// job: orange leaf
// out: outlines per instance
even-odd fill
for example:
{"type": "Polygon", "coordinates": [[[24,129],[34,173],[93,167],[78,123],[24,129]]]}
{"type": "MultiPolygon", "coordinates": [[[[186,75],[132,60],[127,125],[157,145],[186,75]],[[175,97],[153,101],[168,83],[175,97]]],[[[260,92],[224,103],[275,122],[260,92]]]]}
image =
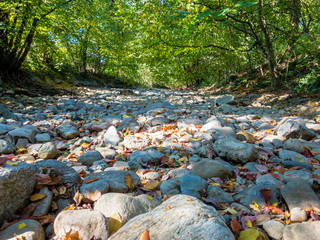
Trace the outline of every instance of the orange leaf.
{"type": "Polygon", "coordinates": [[[44,198],[48,196],[47,195],[43,193],[35,193],[37,194],[33,194],[30,198],[31,201],[36,201],[44,198]]]}
{"type": "Polygon", "coordinates": [[[147,228],[140,237],[140,240],[149,240],[149,232],[147,228]]]}
{"type": "Polygon", "coordinates": [[[100,179],[101,178],[93,178],[89,179],[83,182],[83,184],[86,184],[91,183],[100,179]]]}
{"type": "Polygon", "coordinates": [[[266,205],[264,208],[270,209],[268,210],[271,211],[273,214],[282,215],[284,214],[282,210],[274,206],[270,205],[266,205]]]}
{"type": "Polygon", "coordinates": [[[170,210],[171,208],[167,205],[165,206],[166,210],[170,210]]]}
{"type": "Polygon", "coordinates": [[[81,240],[80,236],[78,231],[75,231],[71,229],[68,233],[60,238],[62,240],[81,240]]]}
{"type": "Polygon", "coordinates": [[[127,186],[129,189],[130,190],[132,190],[134,187],[134,181],[130,175],[131,174],[127,174],[125,177],[125,182],[127,186]]]}
{"type": "Polygon", "coordinates": [[[231,218],[231,228],[233,232],[238,232],[242,229],[241,225],[235,218],[231,218]]]}

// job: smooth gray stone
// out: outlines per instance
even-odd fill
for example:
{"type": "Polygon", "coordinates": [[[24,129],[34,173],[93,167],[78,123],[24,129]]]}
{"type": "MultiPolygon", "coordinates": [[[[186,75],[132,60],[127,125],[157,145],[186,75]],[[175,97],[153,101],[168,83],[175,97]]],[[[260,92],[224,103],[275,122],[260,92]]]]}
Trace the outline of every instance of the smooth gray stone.
{"type": "Polygon", "coordinates": [[[199,191],[207,189],[208,183],[202,178],[196,175],[192,174],[187,174],[180,179],[180,185],[181,193],[184,194],[193,196],[199,198],[201,197],[199,191]]]}
{"type": "Polygon", "coordinates": [[[181,177],[176,177],[162,182],[160,186],[160,188],[162,195],[173,195],[180,194],[180,181],[181,177]]]}
{"type": "Polygon", "coordinates": [[[0,117],[2,117],[6,119],[11,119],[18,120],[18,117],[8,109],[1,104],[0,105],[0,117]]]}
{"type": "Polygon", "coordinates": [[[300,178],[295,178],[290,181],[281,189],[281,193],[290,210],[296,207],[302,208],[310,208],[315,207],[320,208],[320,201],[317,196],[313,190],[309,185],[307,181],[300,178]]]}
{"type": "Polygon", "coordinates": [[[103,157],[100,153],[99,151],[95,150],[91,150],[87,152],[78,157],[78,162],[82,163],[84,165],[89,166],[93,164],[93,163],[102,159],[103,159],[103,157]]]}
{"type": "Polygon", "coordinates": [[[169,119],[166,117],[156,117],[150,120],[150,125],[152,126],[156,126],[161,125],[168,124],[170,123],[170,119],[169,119]]]}
{"type": "Polygon", "coordinates": [[[214,177],[219,177],[223,179],[230,177],[232,174],[230,170],[228,168],[221,164],[215,161],[199,161],[201,162],[197,162],[193,167],[191,171],[191,174],[194,174],[199,176],[205,179],[208,179],[214,177]]]}
{"type": "Polygon", "coordinates": [[[306,222],[293,224],[287,225],[284,229],[283,236],[283,240],[300,240],[304,239],[313,240],[319,240],[320,232],[320,221],[316,221],[314,222],[306,222]]]}
{"type": "Polygon", "coordinates": [[[208,197],[209,198],[211,198],[219,202],[220,203],[232,203],[234,200],[231,194],[230,194],[226,192],[222,189],[220,187],[214,186],[209,185],[207,189],[208,197]]]}
{"type": "Polygon", "coordinates": [[[13,153],[15,150],[15,146],[14,146],[9,142],[5,140],[0,139],[0,154],[6,154],[13,153]]]}
{"type": "Polygon", "coordinates": [[[33,216],[39,216],[46,215],[50,209],[53,198],[53,193],[47,188],[49,187],[44,187],[38,192],[46,195],[46,196],[43,200],[42,198],[38,204],[38,205],[33,213],[33,216]]]}

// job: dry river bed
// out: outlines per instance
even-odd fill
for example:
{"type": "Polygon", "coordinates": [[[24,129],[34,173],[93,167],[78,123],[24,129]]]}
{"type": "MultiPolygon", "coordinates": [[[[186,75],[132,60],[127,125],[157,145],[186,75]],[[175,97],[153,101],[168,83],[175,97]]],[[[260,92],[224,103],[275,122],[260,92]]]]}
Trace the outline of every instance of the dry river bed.
{"type": "Polygon", "coordinates": [[[125,239],[180,239],[229,240],[282,239],[287,240],[320,239],[320,101],[290,95],[254,94],[239,96],[235,94],[220,94],[209,92],[179,91],[152,89],[144,90],[79,88],[75,95],[39,96],[30,97],[8,90],[0,98],[0,239],[31,240],[58,239],[62,240],[125,239]]]}

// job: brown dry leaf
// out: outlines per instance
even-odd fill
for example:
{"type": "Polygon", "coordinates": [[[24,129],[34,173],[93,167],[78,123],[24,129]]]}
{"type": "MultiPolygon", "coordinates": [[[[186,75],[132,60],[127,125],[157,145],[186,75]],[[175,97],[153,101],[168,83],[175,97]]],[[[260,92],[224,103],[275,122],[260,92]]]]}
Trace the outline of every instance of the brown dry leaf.
{"type": "Polygon", "coordinates": [[[150,239],[149,236],[149,232],[147,228],[140,237],[140,240],[149,240],[150,239]]]}
{"type": "Polygon", "coordinates": [[[37,201],[42,199],[46,197],[47,197],[47,195],[43,193],[35,193],[37,194],[33,194],[30,198],[31,201],[37,201]]]}
{"type": "Polygon", "coordinates": [[[55,184],[52,180],[50,176],[46,174],[37,173],[35,174],[36,176],[36,180],[38,185],[55,185],[55,184]]]}
{"type": "Polygon", "coordinates": [[[83,184],[86,184],[91,183],[100,179],[102,178],[92,178],[90,179],[89,179],[83,182],[83,184]]]}
{"type": "Polygon", "coordinates": [[[134,181],[132,177],[131,178],[130,174],[127,174],[125,177],[125,182],[127,186],[129,189],[130,190],[132,190],[134,187],[134,181]]]}
{"type": "Polygon", "coordinates": [[[116,213],[115,213],[108,219],[109,231],[109,236],[110,236],[117,231],[122,227],[122,221],[121,217],[117,211],[116,213]]]}
{"type": "Polygon", "coordinates": [[[157,188],[159,184],[159,182],[150,182],[145,185],[145,189],[148,189],[146,190],[151,191],[157,188]]]}
{"type": "Polygon", "coordinates": [[[232,231],[235,232],[239,232],[242,228],[241,224],[234,218],[231,218],[231,223],[230,223],[232,231]]]}
{"type": "Polygon", "coordinates": [[[60,236],[60,240],[81,240],[80,236],[78,231],[75,231],[71,229],[67,234],[61,237],[60,236]]]}
{"type": "Polygon", "coordinates": [[[81,202],[83,198],[83,196],[80,192],[79,194],[79,190],[78,190],[75,195],[73,199],[76,203],[76,207],[77,205],[78,207],[81,202]]]}
{"type": "Polygon", "coordinates": [[[51,207],[52,211],[54,211],[58,210],[58,206],[56,202],[57,201],[52,201],[51,207]]]}
{"type": "Polygon", "coordinates": [[[86,198],[92,201],[97,201],[101,196],[102,195],[100,191],[96,190],[95,192],[92,192],[89,190],[88,189],[85,195],[86,198]]]}

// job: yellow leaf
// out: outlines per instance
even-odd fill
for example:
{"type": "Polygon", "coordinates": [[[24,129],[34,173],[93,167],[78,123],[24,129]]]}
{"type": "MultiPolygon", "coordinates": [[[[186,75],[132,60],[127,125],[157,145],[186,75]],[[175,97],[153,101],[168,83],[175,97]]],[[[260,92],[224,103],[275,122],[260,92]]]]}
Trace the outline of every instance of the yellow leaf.
{"type": "Polygon", "coordinates": [[[248,219],[245,220],[245,225],[250,228],[254,227],[253,226],[252,222],[248,219]]]}
{"type": "Polygon", "coordinates": [[[117,231],[122,227],[122,221],[121,217],[117,211],[116,213],[115,213],[108,219],[109,231],[109,236],[110,236],[117,231]]]}
{"type": "Polygon", "coordinates": [[[250,229],[246,229],[240,232],[240,236],[239,236],[238,240],[268,240],[268,237],[262,232],[254,228],[248,228],[250,229]]]}
{"type": "Polygon", "coordinates": [[[149,195],[147,195],[147,198],[151,201],[153,201],[153,198],[149,195]]]}
{"type": "Polygon", "coordinates": [[[149,232],[147,228],[140,237],[140,240],[149,240],[149,232]]]}
{"type": "Polygon", "coordinates": [[[23,222],[17,225],[19,226],[17,227],[19,230],[25,228],[26,226],[27,225],[23,222]]]}
{"type": "Polygon", "coordinates": [[[258,204],[254,201],[249,205],[254,211],[260,212],[260,208],[258,204]]]}
{"type": "Polygon", "coordinates": [[[90,146],[90,144],[86,143],[84,143],[80,146],[84,148],[89,148],[90,146]]]}
{"type": "Polygon", "coordinates": [[[220,183],[210,183],[210,185],[215,186],[220,186],[220,183]]]}
{"type": "Polygon", "coordinates": [[[65,188],[67,187],[63,186],[59,188],[59,193],[60,195],[64,195],[65,194],[67,189],[65,188]]]}
{"type": "Polygon", "coordinates": [[[189,198],[191,199],[186,200],[189,201],[193,201],[193,199],[189,198]]]}
{"type": "Polygon", "coordinates": [[[45,198],[47,195],[43,193],[35,193],[37,194],[33,194],[30,198],[31,201],[35,201],[45,198]]]}
{"type": "Polygon", "coordinates": [[[150,182],[145,185],[145,189],[149,190],[150,191],[151,191],[157,188],[159,184],[159,182],[150,182]]]}
{"type": "Polygon", "coordinates": [[[18,162],[8,161],[6,161],[6,164],[12,166],[17,166],[18,164],[18,162]]]}
{"type": "Polygon", "coordinates": [[[165,206],[166,210],[170,210],[171,208],[167,205],[165,206]]]}
{"type": "Polygon", "coordinates": [[[237,211],[233,208],[228,208],[224,210],[224,212],[229,213],[233,215],[236,215],[237,213],[237,211]]]}
{"type": "Polygon", "coordinates": [[[127,186],[129,189],[130,190],[132,190],[134,187],[134,181],[130,175],[131,174],[127,174],[125,177],[125,182],[127,186]]]}

